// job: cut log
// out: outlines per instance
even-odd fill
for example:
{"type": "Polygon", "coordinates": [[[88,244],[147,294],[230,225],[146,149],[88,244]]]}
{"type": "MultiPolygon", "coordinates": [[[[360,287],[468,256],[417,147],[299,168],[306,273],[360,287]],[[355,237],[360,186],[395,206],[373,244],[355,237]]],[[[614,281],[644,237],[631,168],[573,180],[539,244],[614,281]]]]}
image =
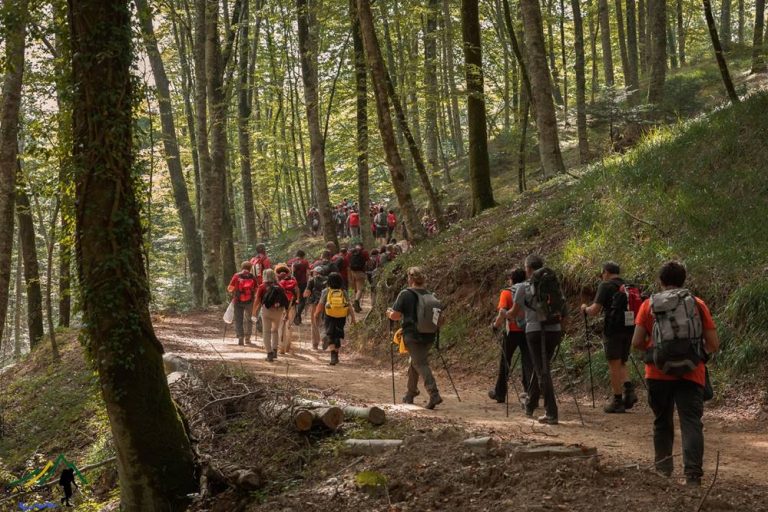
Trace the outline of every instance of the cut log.
{"type": "Polygon", "coordinates": [[[581,445],[571,445],[567,446],[545,446],[523,447],[515,451],[515,459],[519,461],[556,457],[564,458],[571,457],[588,457],[597,455],[597,449],[593,447],[588,447],[581,445]]]}
{"type": "Polygon", "coordinates": [[[384,424],[386,421],[386,415],[384,410],[376,406],[368,407],[345,406],[342,410],[346,418],[360,418],[365,419],[374,425],[378,426],[384,424]]]}
{"type": "Polygon", "coordinates": [[[313,413],[305,409],[298,409],[293,412],[292,420],[293,424],[297,431],[302,432],[306,432],[311,430],[314,421],[314,417],[313,413]]]}
{"type": "Polygon", "coordinates": [[[496,446],[496,444],[492,437],[473,437],[463,441],[462,444],[465,448],[477,453],[487,453],[496,446]]]}
{"type": "Polygon", "coordinates": [[[372,455],[382,453],[388,450],[394,449],[399,447],[403,444],[403,440],[396,440],[392,439],[382,440],[349,439],[344,441],[344,451],[354,455],[372,455]]]}
{"type": "Polygon", "coordinates": [[[344,420],[344,412],[338,407],[333,406],[329,407],[316,408],[310,411],[313,415],[314,419],[313,423],[316,425],[323,426],[333,431],[337,430],[344,420]]]}

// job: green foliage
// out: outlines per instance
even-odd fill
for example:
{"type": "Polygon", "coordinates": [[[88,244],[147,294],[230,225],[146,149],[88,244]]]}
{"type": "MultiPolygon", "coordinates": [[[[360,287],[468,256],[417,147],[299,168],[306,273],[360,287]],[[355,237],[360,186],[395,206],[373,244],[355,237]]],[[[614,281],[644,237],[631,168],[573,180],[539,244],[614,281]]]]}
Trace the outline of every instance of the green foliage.
{"type": "Polygon", "coordinates": [[[355,482],[358,487],[385,487],[388,482],[388,478],[381,473],[369,470],[360,472],[355,475],[355,482]]]}

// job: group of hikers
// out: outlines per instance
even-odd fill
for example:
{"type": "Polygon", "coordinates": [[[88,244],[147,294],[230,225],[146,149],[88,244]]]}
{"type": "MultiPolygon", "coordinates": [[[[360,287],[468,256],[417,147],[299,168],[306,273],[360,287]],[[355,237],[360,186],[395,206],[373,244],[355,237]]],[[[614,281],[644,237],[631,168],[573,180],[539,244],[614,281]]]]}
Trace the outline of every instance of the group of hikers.
{"type": "MultiPolygon", "coordinates": [[[[677,261],[666,262],[658,272],[660,291],[644,299],[637,287],[622,280],[620,265],[610,261],[602,265],[599,284],[593,302],[579,306],[586,324],[588,317],[604,316],[603,345],[609,368],[612,397],[604,407],[606,414],[624,413],[637,403],[638,397],[627,367],[633,349],[643,354],[645,366],[644,380],[654,417],[653,433],[657,471],[670,476],[673,468],[674,412],[677,408],[680,421],[686,482],[690,485],[700,485],[703,459],[703,403],[712,396],[705,362],[720,346],[714,322],[706,304],[684,287],[687,269],[677,261]]],[[[239,344],[250,344],[251,324],[260,322],[268,361],[290,350],[290,325],[301,323],[302,311],[309,306],[313,348],[331,349],[330,364],[336,365],[348,318],[354,324],[367,282],[371,283],[377,269],[398,256],[392,245],[369,253],[358,243],[349,251],[329,242],[319,259],[310,264],[301,250],[285,264],[272,268],[262,244],[255,255],[231,281],[229,291],[234,294],[235,320],[239,344]]],[[[541,424],[557,425],[560,417],[551,371],[569,321],[567,302],[556,272],[545,266],[543,258],[535,254],[526,257],[523,267],[508,270],[506,287],[500,292],[496,316],[490,328],[500,336],[500,358],[495,387],[487,395],[498,403],[508,402],[508,384],[513,368],[513,354],[519,349],[523,392],[520,396],[523,413],[530,418],[543,403],[544,414],[537,418],[541,424]]],[[[401,401],[411,405],[419,394],[419,379],[429,396],[424,407],[432,410],[443,401],[428,361],[432,347],[439,349],[439,331],[443,321],[443,305],[427,288],[427,273],[417,266],[407,269],[407,284],[386,313],[391,322],[401,322],[394,341],[409,355],[407,390],[401,401]]]]}
{"type": "MultiPolygon", "coordinates": [[[[395,211],[373,202],[369,204],[366,221],[357,202],[352,202],[346,199],[332,208],[332,221],[338,237],[345,238],[360,239],[362,230],[368,226],[377,243],[385,244],[393,238],[398,221],[395,211]]],[[[320,214],[317,208],[312,206],[306,215],[312,233],[315,237],[321,234],[321,227],[320,214]]]]}

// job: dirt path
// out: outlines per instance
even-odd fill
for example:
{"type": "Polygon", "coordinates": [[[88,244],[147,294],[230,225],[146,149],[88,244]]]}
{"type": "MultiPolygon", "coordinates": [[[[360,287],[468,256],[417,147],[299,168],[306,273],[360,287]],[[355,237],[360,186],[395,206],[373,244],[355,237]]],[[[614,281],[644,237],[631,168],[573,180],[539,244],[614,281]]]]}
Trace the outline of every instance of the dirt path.
{"type": "MultiPolygon", "coordinates": [[[[560,426],[544,427],[525,417],[519,407],[511,404],[509,418],[505,414],[505,406],[489,400],[486,393],[496,375],[453,375],[462,400],[457,400],[443,368],[432,365],[445,402],[432,412],[421,407],[426,400],[425,393],[416,398],[416,405],[392,405],[392,383],[390,371],[374,367],[361,356],[342,352],[340,365],[334,367],[327,365],[329,354],[312,350],[309,340],[309,328],[306,324],[294,332],[293,354],[282,356],[274,363],[268,363],[259,338],[256,345],[239,347],[233,333],[223,339],[221,313],[210,312],[181,317],[156,318],[155,325],[159,337],[169,352],[177,353],[192,360],[222,360],[230,364],[236,364],[253,373],[275,375],[297,380],[310,388],[336,391],[336,395],[354,402],[374,404],[397,413],[446,420],[479,431],[507,438],[522,438],[597,446],[604,458],[619,465],[638,464],[642,467],[652,464],[652,415],[645,402],[644,392],[640,388],[641,402],[630,412],[623,415],[602,414],[600,402],[594,410],[589,399],[580,396],[579,403],[586,424],[582,426],[571,395],[559,393],[560,426]]],[[[757,421],[755,412],[709,409],[705,413],[705,474],[713,475],[716,451],[720,452],[719,478],[768,484],[765,465],[768,460],[768,430],[764,422],[757,421]]],[[[395,379],[397,401],[404,393],[405,371],[397,371],[395,379]]],[[[680,453],[679,439],[676,439],[675,454],[680,453]]]]}

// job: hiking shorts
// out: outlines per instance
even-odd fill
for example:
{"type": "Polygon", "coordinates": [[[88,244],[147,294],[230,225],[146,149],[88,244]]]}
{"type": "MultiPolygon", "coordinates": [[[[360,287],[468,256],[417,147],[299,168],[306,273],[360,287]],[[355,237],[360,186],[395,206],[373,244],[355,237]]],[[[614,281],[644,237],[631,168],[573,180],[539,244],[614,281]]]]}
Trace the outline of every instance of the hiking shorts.
{"type": "Polygon", "coordinates": [[[625,363],[626,363],[629,358],[631,347],[631,343],[633,331],[627,329],[627,332],[609,335],[604,335],[604,347],[605,355],[607,360],[620,360],[625,363]]]}
{"type": "Polygon", "coordinates": [[[379,238],[386,238],[388,233],[388,228],[386,227],[378,227],[377,225],[376,230],[376,237],[379,238]]]}

